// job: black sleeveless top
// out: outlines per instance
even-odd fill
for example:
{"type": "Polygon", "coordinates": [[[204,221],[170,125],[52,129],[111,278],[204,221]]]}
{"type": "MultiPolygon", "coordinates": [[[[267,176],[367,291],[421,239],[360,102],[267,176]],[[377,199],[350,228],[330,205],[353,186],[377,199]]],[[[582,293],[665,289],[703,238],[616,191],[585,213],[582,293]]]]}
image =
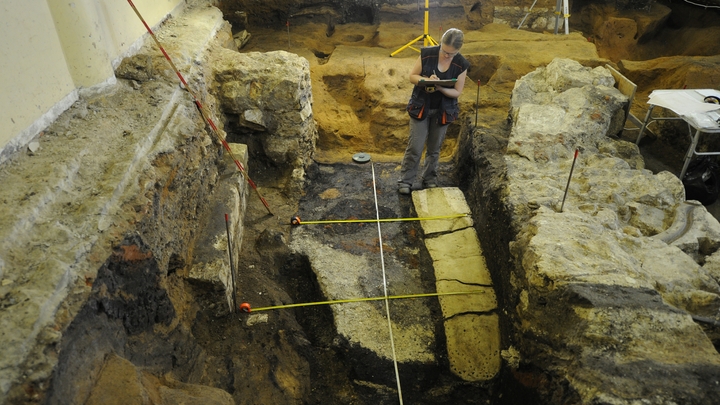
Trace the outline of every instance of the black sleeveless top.
{"type": "MultiPolygon", "coordinates": [[[[409,103],[407,109],[412,118],[419,119],[425,119],[426,109],[441,109],[440,124],[447,124],[457,119],[459,113],[458,100],[455,98],[448,98],[438,91],[431,93],[426,92],[424,87],[418,86],[414,86],[413,92],[409,103]]],[[[425,77],[429,77],[434,73],[440,80],[456,79],[465,71],[469,68],[470,64],[460,53],[454,56],[448,69],[444,72],[440,72],[438,68],[440,45],[421,49],[421,59],[422,69],[420,75],[425,77]]]]}

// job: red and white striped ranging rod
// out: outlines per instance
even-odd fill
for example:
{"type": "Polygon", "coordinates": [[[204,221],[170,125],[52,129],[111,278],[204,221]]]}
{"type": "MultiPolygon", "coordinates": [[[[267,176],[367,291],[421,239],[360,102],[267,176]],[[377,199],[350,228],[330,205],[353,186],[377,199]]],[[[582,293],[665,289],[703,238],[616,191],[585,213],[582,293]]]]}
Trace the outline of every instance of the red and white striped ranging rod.
{"type": "Polygon", "coordinates": [[[199,100],[194,93],[189,87],[187,83],[169,56],[160,43],[150,27],[143,18],[136,7],[131,0],[128,0],[128,2],[151,36],[177,75],[184,87],[192,97],[194,102],[204,119],[211,128],[213,133],[217,138],[231,157],[238,168],[249,184],[255,191],[270,215],[273,215],[266,200],[262,197],[255,184],[247,174],[242,164],[233,154],[227,142],[220,135],[218,129],[203,107],[199,100]]]}

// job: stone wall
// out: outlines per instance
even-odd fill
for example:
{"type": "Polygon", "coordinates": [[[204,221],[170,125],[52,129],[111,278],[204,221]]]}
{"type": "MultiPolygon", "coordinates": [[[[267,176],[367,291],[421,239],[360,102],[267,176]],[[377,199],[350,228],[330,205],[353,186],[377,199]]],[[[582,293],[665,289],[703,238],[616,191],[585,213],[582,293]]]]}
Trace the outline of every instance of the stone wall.
{"type": "MultiPolygon", "coordinates": [[[[106,91],[81,99],[46,129],[33,152],[14,156],[0,168],[3,196],[0,202],[0,330],[0,403],[127,403],[132,398],[150,398],[157,403],[186,403],[200,394],[209,403],[230,403],[227,392],[197,385],[204,371],[205,354],[187,325],[195,313],[185,280],[199,250],[197,244],[211,207],[230,190],[236,201],[228,208],[239,253],[247,185],[200,114],[190,94],[178,84],[178,78],[149,37],[141,49],[117,68],[118,84],[106,91]]],[[[219,114],[207,82],[208,49],[233,43],[230,29],[219,10],[202,5],[168,21],[155,33],[215,123],[219,114]]],[[[220,304],[224,302],[222,271],[202,277],[221,292],[213,295],[220,304]]],[[[221,246],[225,260],[220,267],[227,272],[227,251],[221,246]]]]}
{"type": "Polygon", "coordinates": [[[667,172],[654,174],[644,169],[636,145],[613,139],[620,123],[617,116],[626,100],[613,86],[608,72],[601,68],[590,69],[568,60],[556,60],[517,81],[512,97],[511,124],[504,135],[499,129],[468,131],[462,141],[460,162],[467,171],[464,187],[471,200],[484,250],[498,253],[488,261],[507,315],[504,325],[508,334],[505,349],[507,387],[516,386],[530,390],[544,403],[603,403],[628,404],[643,400],[653,403],[713,403],[719,401],[716,386],[720,357],[703,327],[708,316],[716,316],[720,307],[720,276],[714,264],[720,225],[702,206],[696,206],[691,220],[685,220],[684,190],[678,178],[667,172]],[[563,207],[563,199],[576,148],[579,153],[563,207]],[[680,219],[680,238],[668,238],[667,230],[680,219]]]}
{"type": "Polygon", "coordinates": [[[274,166],[285,172],[292,172],[291,180],[298,184],[290,185],[299,188],[304,177],[304,169],[311,163],[317,138],[317,131],[312,109],[313,100],[311,87],[309,62],[305,58],[283,51],[263,53],[256,52],[240,53],[230,50],[217,49],[212,62],[213,70],[213,92],[217,94],[221,109],[226,116],[233,117],[231,124],[234,131],[249,134],[249,138],[255,138],[262,147],[265,155],[274,166]]]}

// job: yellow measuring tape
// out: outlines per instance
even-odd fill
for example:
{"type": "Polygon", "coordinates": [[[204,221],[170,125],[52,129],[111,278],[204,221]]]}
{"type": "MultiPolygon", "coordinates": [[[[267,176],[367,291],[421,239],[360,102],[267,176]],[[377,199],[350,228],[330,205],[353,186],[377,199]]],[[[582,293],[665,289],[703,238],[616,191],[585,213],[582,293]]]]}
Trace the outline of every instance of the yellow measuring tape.
{"type": "Polygon", "coordinates": [[[373,222],[389,222],[412,221],[420,221],[429,220],[448,219],[459,218],[468,216],[468,214],[452,214],[454,215],[435,216],[427,217],[397,218],[375,219],[358,219],[336,220],[324,220],[306,221],[302,221],[299,216],[293,216],[291,219],[291,224],[294,225],[321,224],[350,223],[373,222]]]}
{"type": "Polygon", "coordinates": [[[245,302],[240,305],[240,309],[244,312],[259,311],[300,307],[320,305],[325,305],[356,302],[375,301],[387,299],[403,299],[429,297],[456,295],[462,295],[484,293],[484,290],[467,290],[469,291],[453,292],[445,292],[427,293],[402,295],[371,297],[324,301],[316,302],[290,304],[255,308],[251,308],[249,303],[245,302]]]}

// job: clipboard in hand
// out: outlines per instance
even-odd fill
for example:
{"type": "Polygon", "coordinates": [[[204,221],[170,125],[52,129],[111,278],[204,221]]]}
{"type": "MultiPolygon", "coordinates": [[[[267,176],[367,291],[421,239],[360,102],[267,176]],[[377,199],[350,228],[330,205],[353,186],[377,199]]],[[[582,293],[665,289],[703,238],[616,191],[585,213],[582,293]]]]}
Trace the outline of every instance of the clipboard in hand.
{"type": "Polygon", "coordinates": [[[457,81],[457,79],[437,80],[432,80],[420,79],[418,82],[417,86],[425,87],[428,86],[434,86],[453,87],[457,81]]]}

